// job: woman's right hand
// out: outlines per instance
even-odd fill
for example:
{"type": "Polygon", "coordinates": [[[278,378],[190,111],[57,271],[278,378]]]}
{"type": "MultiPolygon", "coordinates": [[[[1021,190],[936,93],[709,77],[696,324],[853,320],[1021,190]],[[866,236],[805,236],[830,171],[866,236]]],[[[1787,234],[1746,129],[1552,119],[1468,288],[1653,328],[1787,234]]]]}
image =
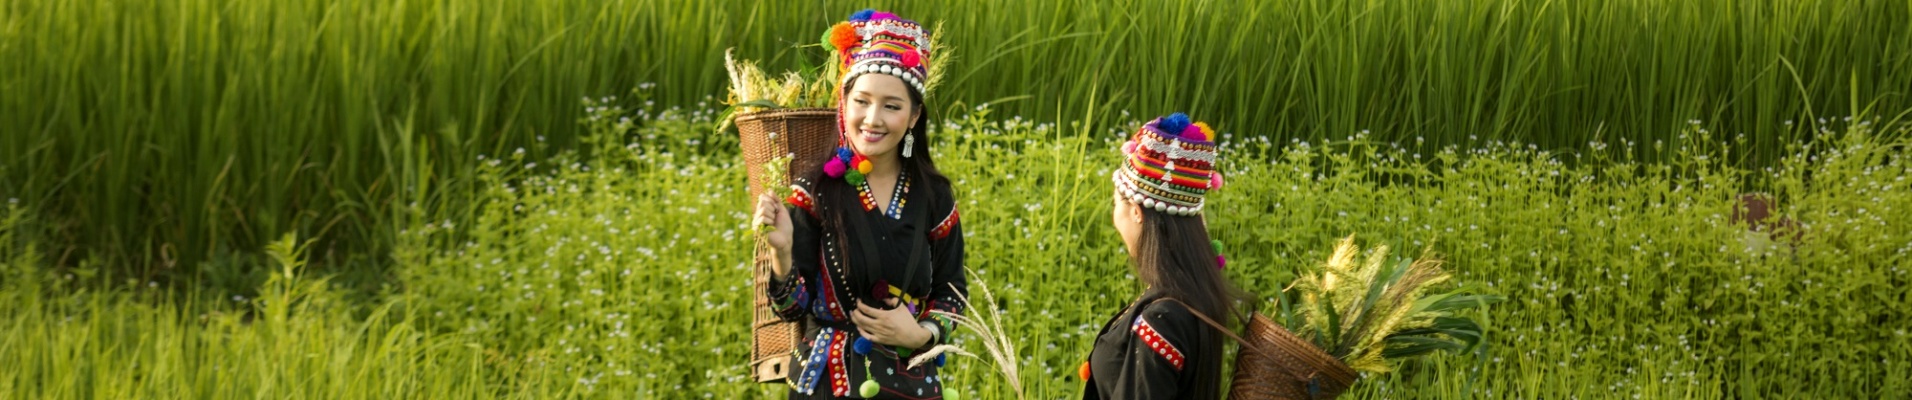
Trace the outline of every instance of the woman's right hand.
{"type": "Polygon", "coordinates": [[[772,228],[763,232],[764,239],[775,251],[776,259],[773,264],[774,272],[779,276],[787,274],[790,262],[790,252],[792,245],[793,228],[790,213],[783,203],[766,192],[760,196],[757,206],[755,222],[760,226],[765,226],[772,228]]]}

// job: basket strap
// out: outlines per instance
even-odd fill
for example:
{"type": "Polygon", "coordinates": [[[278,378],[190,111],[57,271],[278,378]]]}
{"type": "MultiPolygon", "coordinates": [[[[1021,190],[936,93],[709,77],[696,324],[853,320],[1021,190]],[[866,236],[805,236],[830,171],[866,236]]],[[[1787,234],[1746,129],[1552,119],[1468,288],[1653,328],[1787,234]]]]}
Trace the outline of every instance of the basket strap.
{"type": "MultiPolygon", "coordinates": [[[[1238,343],[1245,349],[1251,351],[1264,354],[1274,354],[1250,343],[1230,329],[1176,298],[1164,296],[1160,299],[1173,302],[1182,305],[1183,308],[1207,324],[1213,327],[1238,343]]],[[[1291,374],[1291,377],[1298,381],[1308,381],[1312,379],[1312,376],[1302,376],[1291,374]]]]}

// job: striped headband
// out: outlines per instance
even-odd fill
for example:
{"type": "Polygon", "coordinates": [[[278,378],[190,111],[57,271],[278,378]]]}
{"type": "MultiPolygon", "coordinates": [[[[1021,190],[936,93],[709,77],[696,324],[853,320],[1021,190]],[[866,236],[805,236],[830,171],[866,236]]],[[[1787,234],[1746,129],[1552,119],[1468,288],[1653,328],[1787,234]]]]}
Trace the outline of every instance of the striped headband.
{"type": "Polygon", "coordinates": [[[1206,192],[1222,186],[1222,177],[1215,167],[1218,157],[1217,147],[1212,140],[1215,132],[1204,123],[1198,122],[1191,123],[1188,116],[1178,112],[1149,122],[1141,127],[1123,146],[1124,164],[1112,173],[1112,179],[1118,191],[1133,203],[1165,213],[1187,216],[1199,214],[1203,208],[1206,192]]]}

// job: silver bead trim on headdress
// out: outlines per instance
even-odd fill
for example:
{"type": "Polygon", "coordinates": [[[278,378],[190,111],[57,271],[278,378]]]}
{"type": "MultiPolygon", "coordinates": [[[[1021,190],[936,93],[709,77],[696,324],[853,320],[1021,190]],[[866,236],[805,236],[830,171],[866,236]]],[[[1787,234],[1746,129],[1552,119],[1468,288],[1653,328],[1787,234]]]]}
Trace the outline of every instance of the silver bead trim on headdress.
{"type": "Polygon", "coordinates": [[[1132,203],[1161,212],[1181,216],[1191,216],[1200,214],[1205,204],[1205,200],[1192,203],[1177,201],[1169,199],[1159,199],[1153,196],[1146,195],[1140,190],[1136,188],[1131,169],[1125,167],[1112,174],[1112,179],[1121,195],[1132,203]]]}
{"type": "Polygon", "coordinates": [[[845,85],[858,76],[868,73],[880,73],[895,76],[909,84],[921,94],[927,94],[924,83],[906,68],[900,65],[898,61],[889,58],[877,57],[857,61],[839,84],[845,85]]]}

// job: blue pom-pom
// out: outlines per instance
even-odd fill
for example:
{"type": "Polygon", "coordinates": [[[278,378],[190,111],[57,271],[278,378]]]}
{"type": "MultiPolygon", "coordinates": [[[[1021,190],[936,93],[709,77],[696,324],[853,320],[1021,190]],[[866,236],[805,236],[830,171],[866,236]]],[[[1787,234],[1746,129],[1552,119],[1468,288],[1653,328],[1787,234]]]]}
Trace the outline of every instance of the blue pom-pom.
{"type": "Polygon", "coordinates": [[[853,158],[853,154],[851,150],[846,147],[839,147],[837,152],[837,156],[846,163],[847,163],[853,158]]]}
{"type": "Polygon", "coordinates": [[[939,354],[935,359],[935,365],[940,368],[945,365],[945,358],[946,354],[939,354]]]}
{"type": "Polygon", "coordinates": [[[872,342],[863,337],[858,337],[853,345],[854,350],[857,354],[864,355],[868,355],[873,348],[872,342]]]}
{"type": "Polygon", "coordinates": [[[1185,113],[1177,112],[1162,118],[1158,123],[1157,127],[1165,133],[1179,135],[1192,124],[1190,119],[1185,113]]]}
{"type": "Polygon", "coordinates": [[[877,10],[871,9],[865,9],[852,14],[849,19],[852,22],[863,22],[868,21],[877,10]]]}

